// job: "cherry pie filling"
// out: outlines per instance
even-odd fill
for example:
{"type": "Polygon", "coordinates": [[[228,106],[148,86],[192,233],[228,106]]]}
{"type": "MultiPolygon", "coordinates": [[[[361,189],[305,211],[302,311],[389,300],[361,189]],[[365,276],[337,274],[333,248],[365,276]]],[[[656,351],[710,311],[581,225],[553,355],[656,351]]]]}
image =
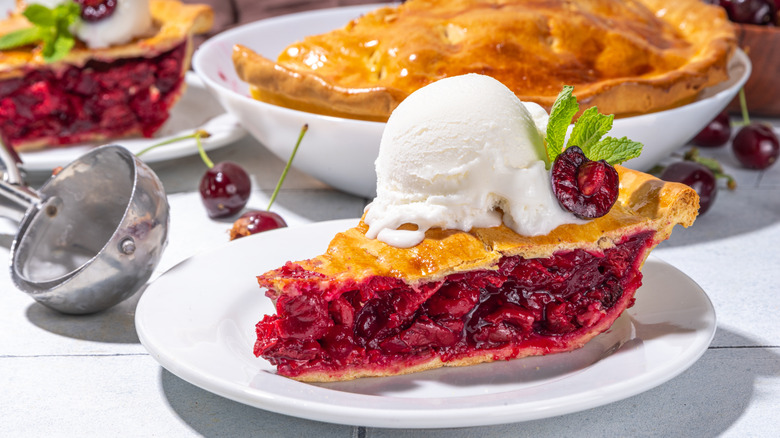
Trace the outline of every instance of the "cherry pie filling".
{"type": "Polygon", "coordinates": [[[624,309],[633,305],[633,294],[641,284],[640,265],[653,244],[654,231],[646,231],[625,238],[613,247],[597,253],[580,249],[558,252],[548,258],[528,259],[519,256],[503,257],[495,270],[481,270],[450,275],[440,281],[412,288],[400,279],[388,277],[371,277],[357,284],[330,284],[324,292],[317,286],[324,277],[320,274],[308,271],[293,263],[288,263],[279,271],[280,275],[296,279],[294,286],[297,292],[282,294],[276,301],[276,315],[267,315],[256,326],[257,337],[254,352],[277,366],[280,374],[293,377],[313,372],[337,373],[346,368],[374,371],[401,369],[427,362],[437,357],[443,362],[488,354],[494,359],[510,359],[524,353],[543,354],[565,351],[577,343],[579,337],[605,319],[614,320],[624,309]]]}
{"type": "Polygon", "coordinates": [[[71,144],[98,138],[114,138],[137,132],[150,138],[168,118],[168,110],[177,97],[183,81],[183,66],[186,50],[186,42],[173,49],[153,57],[126,58],[110,62],[91,60],[82,67],[70,66],[60,69],[30,69],[24,76],[0,81],[0,139],[6,144],[13,146],[42,141],[51,146],[71,144]]]}

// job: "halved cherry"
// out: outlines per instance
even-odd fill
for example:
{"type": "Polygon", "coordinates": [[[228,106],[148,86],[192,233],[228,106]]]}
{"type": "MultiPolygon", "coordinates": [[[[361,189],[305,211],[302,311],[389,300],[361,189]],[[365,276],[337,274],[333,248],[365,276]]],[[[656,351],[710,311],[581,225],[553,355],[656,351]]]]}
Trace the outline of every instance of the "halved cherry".
{"type": "Polygon", "coordinates": [[[562,207],[576,216],[583,219],[592,219],[606,215],[617,200],[619,189],[619,177],[617,171],[604,160],[596,161],[589,160],[578,146],[570,146],[558,156],[552,166],[551,177],[553,192],[562,207]]]}

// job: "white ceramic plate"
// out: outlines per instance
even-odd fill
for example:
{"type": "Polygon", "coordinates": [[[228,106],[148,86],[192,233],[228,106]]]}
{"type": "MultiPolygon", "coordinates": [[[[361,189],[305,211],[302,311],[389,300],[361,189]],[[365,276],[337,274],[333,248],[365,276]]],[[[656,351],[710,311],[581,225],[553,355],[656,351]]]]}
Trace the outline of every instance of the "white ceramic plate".
{"type": "MultiPolygon", "coordinates": [[[[153,138],[134,137],[109,141],[113,144],[120,144],[134,153],[138,153],[147,147],[170,138],[191,134],[198,129],[204,129],[210,133],[211,137],[202,140],[204,150],[211,150],[228,145],[244,137],[246,133],[236,118],[225,111],[214,97],[207,91],[198,76],[193,73],[188,73],[185,77],[187,88],[181,98],[173,108],[170,117],[153,138]]],[[[59,166],[65,166],[102,142],[60,147],[28,152],[19,154],[23,163],[21,167],[28,171],[43,171],[48,172],[59,166]]],[[[156,148],[142,155],[142,159],[149,163],[173,159],[198,153],[195,139],[189,139],[156,148]]]]}
{"type": "MultiPolygon", "coordinates": [[[[251,134],[282,160],[288,160],[302,125],[306,123],[309,128],[294,161],[293,166],[338,189],[372,199],[376,190],[376,178],[374,164],[385,124],[318,115],[289,109],[260,102],[249,97],[248,86],[236,76],[231,57],[233,44],[241,43],[270,59],[276,59],[286,46],[307,36],[322,33],[345,26],[348,22],[366,12],[385,5],[365,5],[319,10],[282,16],[243,25],[212,37],[198,48],[193,57],[193,68],[229,112],[235,115],[251,134]]],[[[703,91],[698,100],[690,104],[666,111],[615,120],[610,135],[617,137],[626,136],[645,145],[642,156],[624,163],[629,167],[641,170],[648,169],[684,145],[692,138],[729,103],[750,75],[751,67],[748,57],[741,51],[737,51],[730,69],[730,80],[703,91]]]]}
{"type": "Polygon", "coordinates": [[[214,393],[245,404],[288,415],[327,422],[378,427],[428,428],[474,426],[524,421],[560,415],[599,406],[638,394],[673,378],[694,363],[708,348],[716,327],[714,308],[703,290],[679,270],[653,257],[646,262],[644,284],[637,294],[636,304],[607,331],[579,350],[568,353],[460,368],[434,370],[405,376],[362,379],[350,382],[317,385],[298,382],[277,375],[268,361],[254,357],[252,350],[255,339],[254,326],[264,315],[275,310],[256,283],[255,276],[291,260],[298,260],[322,253],[333,235],[358,223],[356,219],[318,223],[268,232],[234,241],[217,250],[190,258],[159,277],[143,293],[136,311],[136,328],[142,344],[161,365],[186,381],[214,393]]]}

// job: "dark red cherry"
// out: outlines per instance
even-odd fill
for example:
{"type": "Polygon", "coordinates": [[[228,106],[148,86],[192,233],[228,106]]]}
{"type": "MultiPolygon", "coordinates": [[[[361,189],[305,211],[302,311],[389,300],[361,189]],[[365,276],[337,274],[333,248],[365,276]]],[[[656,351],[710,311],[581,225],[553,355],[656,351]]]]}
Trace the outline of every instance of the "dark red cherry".
{"type": "Polygon", "coordinates": [[[230,233],[230,240],[234,240],[238,238],[244,237],[266,231],[279,228],[287,227],[286,223],[282,217],[276,213],[270,211],[252,210],[241,215],[234,223],[230,233]]]}
{"type": "Polygon", "coordinates": [[[81,6],[81,17],[86,21],[93,22],[101,20],[110,16],[114,13],[117,5],[117,0],[73,0],[81,6]]]}
{"type": "Polygon", "coordinates": [[[724,145],[729,141],[732,132],[730,118],[727,112],[724,111],[719,114],[693,138],[692,143],[704,147],[716,147],[724,145]]]}
{"type": "Polygon", "coordinates": [[[732,143],[732,149],[736,157],[745,167],[753,169],[765,169],[772,165],[777,160],[780,153],[780,144],[777,137],[772,128],[766,125],[757,123],[752,123],[741,128],[737,133],[732,143]]]}
{"type": "Polygon", "coordinates": [[[201,179],[199,188],[202,201],[210,217],[215,218],[231,216],[239,212],[246,204],[249,198],[251,190],[251,180],[245,170],[236,163],[226,161],[218,163],[208,170],[201,179]]]}
{"type": "Polygon", "coordinates": [[[739,23],[761,25],[773,25],[775,22],[775,7],[774,0],[719,0],[719,4],[725,9],[731,21],[739,23]]]}
{"type": "Polygon", "coordinates": [[[570,146],[558,156],[552,166],[551,177],[553,192],[562,207],[576,216],[583,219],[590,219],[600,217],[607,214],[616,201],[619,193],[619,178],[616,170],[604,160],[598,161],[590,161],[578,146],[570,146]]]}
{"type": "Polygon", "coordinates": [[[694,189],[700,197],[700,201],[699,214],[703,214],[709,210],[715,199],[718,191],[716,177],[710,169],[699,163],[692,161],[679,161],[673,163],[666,167],[660,176],[661,180],[684,183],[694,189]]]}

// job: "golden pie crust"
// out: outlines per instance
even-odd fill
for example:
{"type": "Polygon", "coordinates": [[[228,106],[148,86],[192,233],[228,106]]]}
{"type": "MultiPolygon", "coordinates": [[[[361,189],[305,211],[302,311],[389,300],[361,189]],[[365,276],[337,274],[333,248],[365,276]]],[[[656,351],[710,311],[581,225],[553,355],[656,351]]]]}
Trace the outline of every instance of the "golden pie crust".
{"type": "MultiPolygon", "coordinates": [[[[693,189],[681,183],[665,182],[647,174],[615,165],[620,177],[619,199],[608,214],[582,225],[561,225],[546,235],[529,237],[516,234],[506,226],[473,229],[469,232],[435,229],[428,230],[422,243],[412,248],[397,248],[365,236],[368,226],[361,221],[358,226],[336,235],[324,254],[311,259],[293,263],[308,272],[322,274],[320,280],[314,280],[315,276],[308,276],[306,282],[320,282],[306,287],[327,291],[330,284],[356,284],[375,275],[398,278],[413,287],[437,281],[453,273],[496,269],[500,258],[510,256],[533,258],[550,257],[554,252],[578,249],[592,250],[598,253],[620,242],[622,238],[647,231],[655,232],[645,256],[659,243],[669,237],[675,225],[691,226],[698,214],[699,198],[693,189]]],[[[513,347],[489,350],[482,354],[444,362],[438,357],[404,368],[390,367],[385,370],[352,368],[335,371],[310,371],[291,377],[297,380],[315,382],[341,381],[368,376],[383,376],[411,373],[446,366],[464,366],[485,362],[572,350],[580,347],[610,327],[620,312],[611,319],[605,318],[558,351],[531,346],[519,351],[513,347]]],[[[279,270],[272,270],[258,277],[259,284],[269,289],[267,295],[275,300],[284,293],[297,293],[296,284],[300,279],[285,275],[279,270]]],[[[614,307],[624,309],[631,305],[633,295],[625,294],[614,307]]]]}
{"type": "MultiPolygon", "coordinates": [[[[698,214],[699,198],[693,189],[681,183],[666,182],[647,174],[617,165],[620,181],[620,193],[617,201],[608,214],[583,224],[564,224],[545,235],[529,236],[519,235],[504,225],[492,228],[476,228],[468,232],[453,230],[429,229],[422,243],[410,248],[398,248],[365,236],[368,227],[362,220],[359,225],[335,236],[324,255],[296,263],[306,270],[323,274],[331,281],[359,281],[367,277],[380,276],[399,278],[411,285],[435,281],[454,273],[492,268],[502,256],[521,256],[525,258],[541,258],[550,256],[557,251],[579,249],[599,251],[612,246],[623,237],[648,230],[656,231],[655,241],[660,242],[669,237],[675,225],[691,226],[698,214]]],[[[276,271],[270,271],[260,277],[277,291],[283,290],[290,279],[275,275],[276,271]]]]}
{"type": "Polygon", "coordinates": [[[274,62],[239,44],[234,48],[233,59],[238,76],[250,84],[252,95],[261,101],[308,112],[373,121],[385,121],[396,106],[412,92],[441,78],[469,73],[488,74],[508,86],[521,100],[539,103],[549,111],[562,85],[571,85],[583,109],[596,105],[602,113],[623,117],[666,109],[694,101],[700,90],[728,79],[727,64],[736,47],[735,31],[722,8],[696,0],[410,0],[396,7],[382,7],[348,23],[345,27],[289,45],[274,62]]]}
{"type": "MultiPolygon", "coordinates": [[[[45,63],[39,47],[25,47],[0,51],[0,80],[22,76],[30,69],[42,68],[55,69],[69,65],[74,66],[82,66],[91,60],[110,62],[124,58],[151,57],[174,48],[186,40],[191,40],[192,35],[207,32],[213,24],[213,11],[208,5],[186,4],[176,0],[151,0],[149,5],[155,27],[149,36],[139,38],[129,43],[98,49],[90,49],[80,42],[61,60],[50,64],[45,63]]],[[[24,8],[24,2],[18,2],[17,11],[0,23],[0,35],[31,26],[21,12],[24,8]]],[[[192,50],[191,43],[186,58],[188,60],[192,50]]],[[[189,69],[189,60],[183,68],[189,69]]]]}

